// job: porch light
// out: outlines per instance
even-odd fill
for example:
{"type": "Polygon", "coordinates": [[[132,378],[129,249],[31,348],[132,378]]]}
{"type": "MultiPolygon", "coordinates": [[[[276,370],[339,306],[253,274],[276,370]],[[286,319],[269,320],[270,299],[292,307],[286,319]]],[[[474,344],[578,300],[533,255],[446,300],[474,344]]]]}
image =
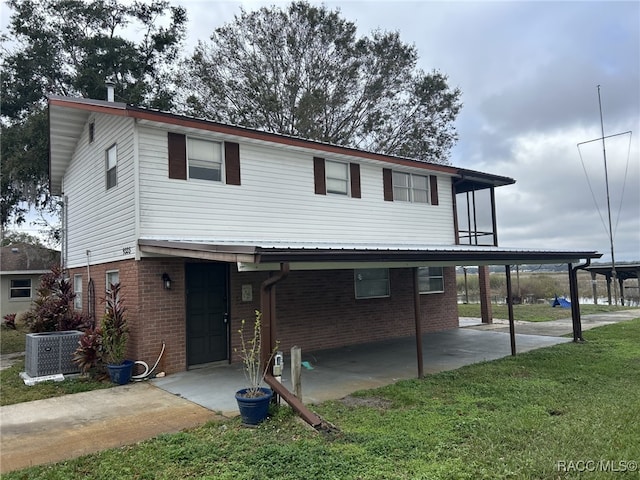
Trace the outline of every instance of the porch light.
{"type": "Polygon", "coordinates": [[[167,273],[163,273],[162,276],[163,285],[166,290],[170,290],[171,288],[171,279],[167,273]]]}

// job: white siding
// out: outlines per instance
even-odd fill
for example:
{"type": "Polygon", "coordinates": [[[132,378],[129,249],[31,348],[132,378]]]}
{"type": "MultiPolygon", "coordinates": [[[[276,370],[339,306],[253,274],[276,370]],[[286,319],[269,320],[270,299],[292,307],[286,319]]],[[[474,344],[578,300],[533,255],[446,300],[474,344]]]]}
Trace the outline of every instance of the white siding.
{"type": "Polygon", "coordinates": [[[64,176],[64,194],[67,199],[67,267],[76,267],[85,265],[87,261],[86,251],[91,250],[91,263],[101,263],[133,257],[135,253],[135,229],[134,194],[135,190],[134,175],[134,123],[131,119],[107,115],[97,114],[89,118],[69,166],[64,176]],[[113,143],[117,144],[117,185],[107,191],[105,177],[105,152],[113,143]],[[93,143],[88,143],[88,124],[91,120],[95,122],[95,139],[93,143]],[[123,255],[124,247],[131,247],[131,254],[123,255]]]}
{"type": "MultiPolygon", "coordinates": [[[[314,153],[240,142],[241,186],[197,180],[177,180],[168,178],[167,131],[148,127],[139,127],[140,163],[140,237],[217,241],[258,241],[262,240],[309,241],[451,244],[455,243],[450,177],[439,176],[439,206],[403,202],[384,202],[383,196],[382,166],[366,160],[350,159],[360,164],[362,198],[352,198],[341,195],[318,195],[314,193],[313,162],[314,153]]],[[[425,174],[424,170],[408,169],[417,173],[425,174]]],[[[321,155],[328,160],[332,155],[321,155]]]]}

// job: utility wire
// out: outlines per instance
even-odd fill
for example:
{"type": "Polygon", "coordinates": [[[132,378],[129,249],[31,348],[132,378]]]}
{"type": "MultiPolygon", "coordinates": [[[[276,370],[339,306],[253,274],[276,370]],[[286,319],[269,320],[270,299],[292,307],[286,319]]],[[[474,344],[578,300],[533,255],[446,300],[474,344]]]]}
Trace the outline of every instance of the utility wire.
{"type": "Polygon", "coordinates": [[[580,144],[577,145],[581,163],[592,197],[604,229],[607,234],[609,233],[607,228],[599,206],[592,186],[589,177],[588,172],[587,172],[580,148],[580,144]]]}
{"type": "Polygon", "coordinates": [[[625,171],[621,193],[620,202],[618,212],[614,229],[614,237],[617,230],[622,208],[625,189],[626,183],[628,176],[628,172],[630,160],[630,154],[632,142],[631,143],[632,137],[632,133],[633,132],[629,131],[629,139],[627,160],[626,164],[625,171]]]}
{"type": "Polygon", "coordinates": [[[628,171],[630,160],[630,154],[632,142],[631,143],[632,131],[628,131],[620,133],[606,136],[605,139],[629,134],[629,142],[627,159],[621,197],[616,222],[616,227],[613,232],[609,232],[599,206],[592,186],[589,177],[582,154],[579,146],[597,141],[602,141],[603,137],[583,142],[578,143],[577,147],[582,167],[595,205],[606,233],[608,234],[614,235],[618,225],[622,208],[625,188],[628,175],[628,171]]]}

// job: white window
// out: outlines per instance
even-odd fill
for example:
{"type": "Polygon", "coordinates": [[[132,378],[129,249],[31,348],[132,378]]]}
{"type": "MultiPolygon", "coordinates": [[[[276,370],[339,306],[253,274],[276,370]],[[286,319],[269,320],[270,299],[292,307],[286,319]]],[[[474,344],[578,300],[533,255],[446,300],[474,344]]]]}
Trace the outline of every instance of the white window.
{"type": "Polygon", "coordinates": [[[73,285],[75,297],[74,298],[74,309],[78,310],[82,310],[82,275],[74,275],[74,281],[73,285]]]}
{"type": "Polygon", "coordinates": [[[440,293],[444,292],[444,286],[443,267],[421,267],[418,269],[419,285],[419,291],[421,294],[430,293],[440,293]]]}
{"type": "Polygon", "coordinates": [[[31,279],[12,279],[10,285],[10,299],[27,299],[31,298],[31,279]]]}
{"type": "Polygon", "coordinates": [[[390,297],[389,273],[389,269],[385,268],[380,268],[378,269],[358,269],[354,270],[355,295],[357,299],[371,298],[390,297]]]}
{"type": "Polygon", "coordinates": [[[117,145],[113,144],[106,152],[106,188],[109,189],[117,185],[117,145]]]}
{"type": "Polygon", "coordinates": [[[337,194],[348,195],[349,191],[348,189],[349,183],[349,170],[348,165],[349,164],[331,161],[325,161],[326,181],[326,187],[327,193],[333,193],[337,194]]]}
{"type": "Polygon", "coordinates": [[[116,284],[119,283],[119,271],[109,271],[107,272],[106,273],[106,290],[110,292],[111,286],[112,284],[116,284]]]}
{"type": "Polygon", "coordinates": [[[429,203],[429,180],[427,176],[410,174],[408,173],[393,171],[393,199],[399,201],[404,201],[418,203],[429,203]]]}
{"type": "Polygon", "coordinates": [[[191,138],[188,138],[187,150],[189,178],[221,182],[222,177],[222,147],[221,143],[191,138]]]}

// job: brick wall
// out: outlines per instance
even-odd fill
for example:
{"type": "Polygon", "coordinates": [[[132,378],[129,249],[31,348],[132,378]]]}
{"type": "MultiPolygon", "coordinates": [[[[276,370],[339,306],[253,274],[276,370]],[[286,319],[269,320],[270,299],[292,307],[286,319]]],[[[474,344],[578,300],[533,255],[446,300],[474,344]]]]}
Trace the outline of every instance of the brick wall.
{"type": "MultiPolygon", "coordinates": [[[[284,352],[296,345],[307,351],[311,351],[404,336],[415,335],[413,284],[413,269],[391,269],[390,274],[391,296],[387,298],[355,299],[353,270],[294,271],[276,286],[277,331],[274,337],[280,341],[280,347],[284,352]]],[[[445,293],[421,294],[421,315],[423,332],[440,330],[458,327],[455,269],[451,267],[444,269],[445,283],[445,293]]],[[[267,274],[243,273],[232,273],[231,297],[233,301],[231,320],[232,342],[232,353],[238,348],[239,339],[237,333],[241,319],[254,320],[254,310],[259,308],[260,282],[266,278],[267,274]],[[253,302],[241,302],[241,284],[253,286],[253,302]]]]}
{"type": "MultiPolygon", "coordinates": [[[[184,261],[180,259],[144,259],[140,261],[130,260],[101,264],[91,266],[91,277],[94,281],[96,301],[96,320],[99,325],[104,308],[103,302],[106,286],[106,272],[115,270],[119,272],[123,302],[125,307],[130,333],[127,349],[127,358],[145,361],[151,368],[160,353],[163,340],[167,346],[157,370],[171,373],[186,370],[186,355],[184,269],[184,261]],[[164,290],[161,275],[166,272],[171,277],[173,285],[171,290],[164,290]]],[[[68,270],[71,276],[78,274],[83,276],[83,310],[88,312],[88,282],[86,267],[68,270]]]]}
{"type": "MultiPolygon", "coordinates": [[[[277,329],[275,336],[280,342],[280,348],[287,352],[294,344],[306,351],[310,351],[413,335],[415,331],[412,269],[391,269],[390,274],[391,297],[355,300],[353,270],[294,271],[276,287],[277,329]]],[[[146,361],[151,367],[159,355],[163,340],[167,346],[158,370],[170,374],[187,369],[186,347],[186,322],[185,261],[179,258],[131,260],[91,266],[91,275],[94,280],[96,293],[96,313],[99,321],[103,307],[100,301],[104,296],[107,271],[118,270],[131,333],[127,354],[130,359],[146,361]],[[162,282],[162,273],[166,273],[172,278],[172,290],[164,290],[162,282]]],[[[253,321],[255,310],[260,309],[260,285],[270,274],[263,272],[239,272],[232,267],[229,286],[231,347],[233,362],[238,360],[239,329],[241,320],[253,321]],[[251,300],[243,301],[242,286],[251,291],[251,300]]],[[[453,267],[444,268],[445,292],[421,295],[421,315],[423,333],[458,327],[455,271],[453,267]]],[[[83,301],[85,312],[87,308],[87,268],[71,269],[70,275],[83,274],[83,301]]]]}

